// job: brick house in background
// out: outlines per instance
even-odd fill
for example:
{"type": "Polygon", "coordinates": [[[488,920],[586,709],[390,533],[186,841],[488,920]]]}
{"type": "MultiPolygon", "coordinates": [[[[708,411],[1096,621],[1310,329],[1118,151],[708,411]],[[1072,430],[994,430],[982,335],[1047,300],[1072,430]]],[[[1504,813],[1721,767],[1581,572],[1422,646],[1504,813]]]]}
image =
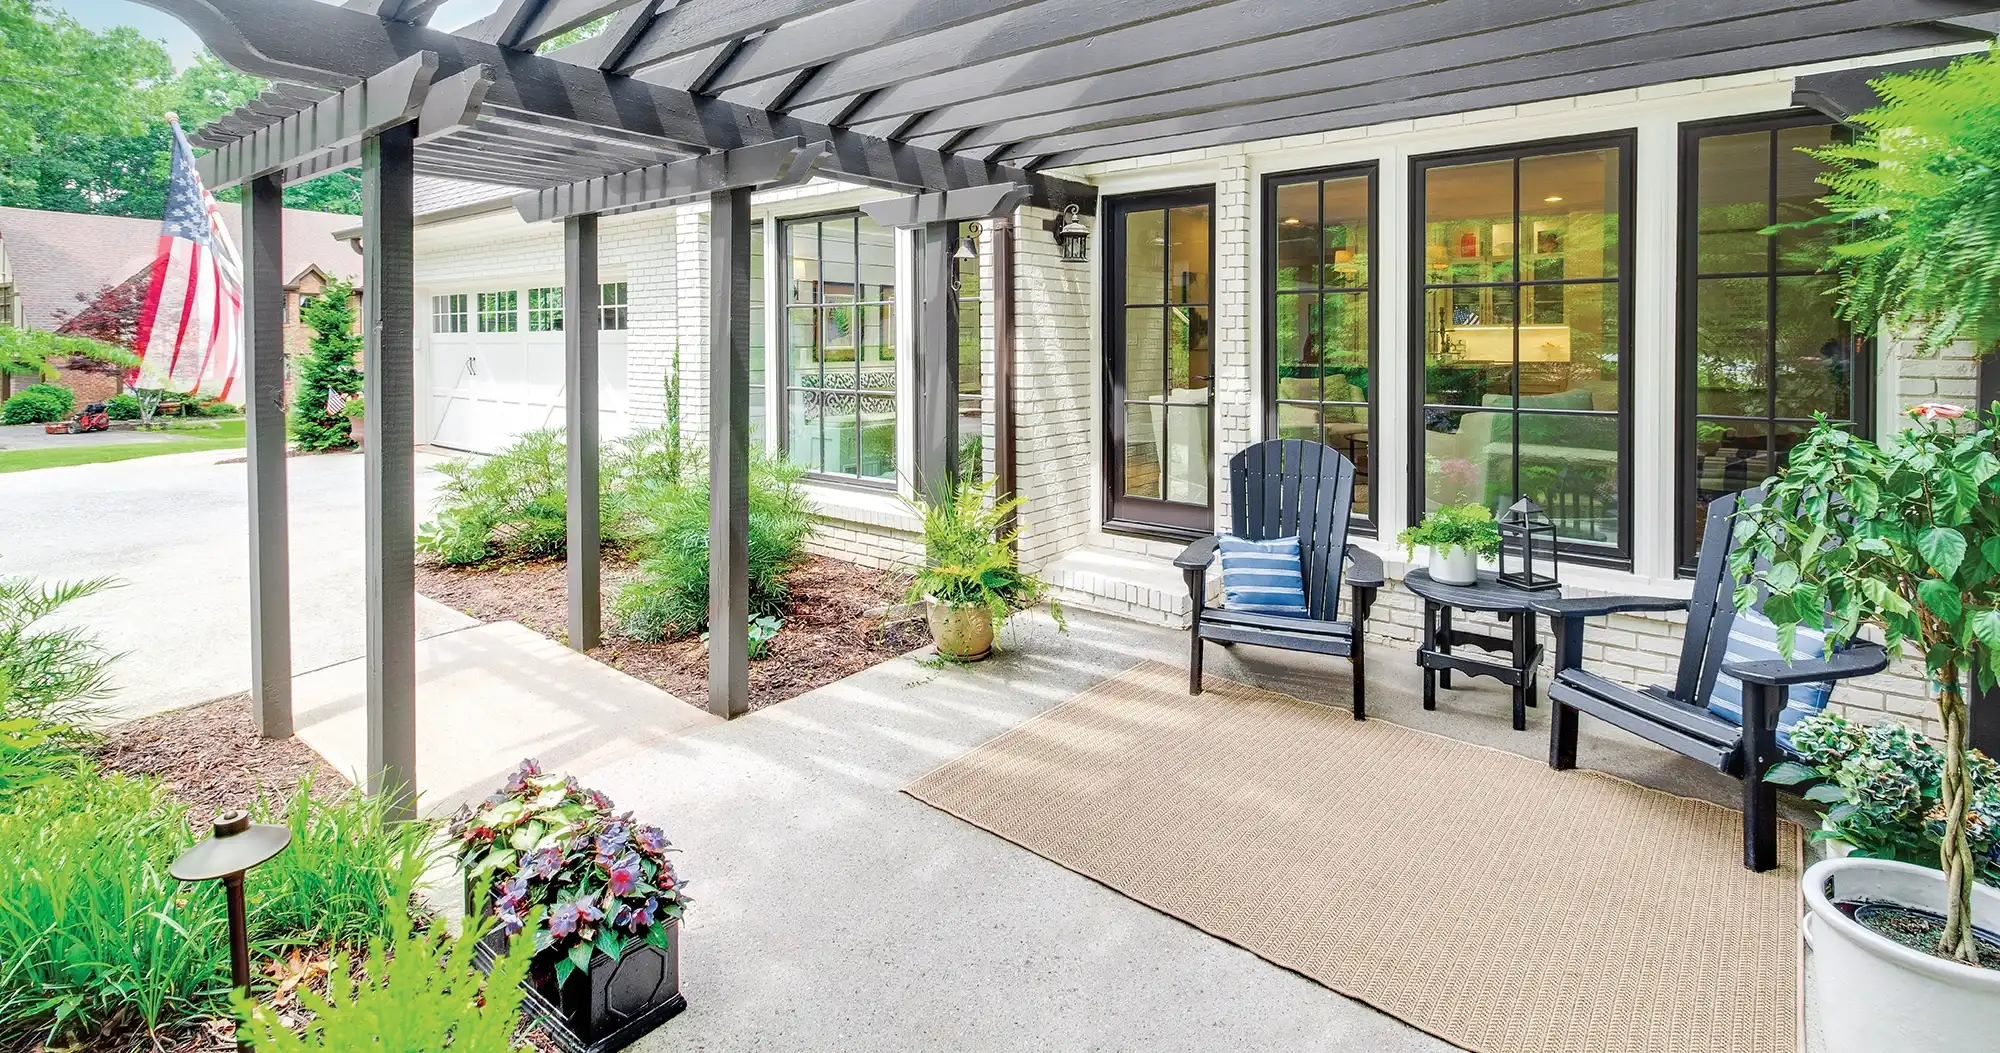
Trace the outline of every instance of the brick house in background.
{"type": "MultiPolygon", "coordinates": [[[[129,339],[146,292],[160,234],[160,221],[0,207],[0,325],[86,335],[122,344],[129,339]]],[[[329,279],[338,278],[360,283],[361,258],[351,241],[333,236],[354,222],[352,217],[287,208],[284,223],[286,290],[287,356],[304,353],[310,335],[299,322],[299,298],[317,295],[329,279]]],[[[64,368],[56,382],[75,390],[80,404],[103,400],[120,391],[122,380],[116,372],[64,368]]],[[[240,232],[239,206],[225,202],[221,207],[231,232],[240,232]]],[[[0,376],[0,400],[21,384],[40,379],[0,376]]]]}

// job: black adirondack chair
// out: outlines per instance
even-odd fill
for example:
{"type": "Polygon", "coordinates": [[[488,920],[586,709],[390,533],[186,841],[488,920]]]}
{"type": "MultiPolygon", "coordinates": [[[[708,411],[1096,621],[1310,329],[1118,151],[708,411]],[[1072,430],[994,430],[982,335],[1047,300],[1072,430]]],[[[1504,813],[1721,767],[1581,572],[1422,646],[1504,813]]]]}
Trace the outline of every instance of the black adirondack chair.
{"type": "Polygon", "coordinates": [[[1576,764],[1578,713],[1584,712],[1741,779],[1744,816],[1744,866],[1762,872],[1776,867],[1776,789],[1762,777],[1782,757],[1775,732],[1789,686],[1820,681],[1836,681],[1879,672],[1887,665],[1881,646],[1857,641],[1824,660],[1738,662],[1724,660],[1735,611],[1733,596],[1737,583],[1728,566],[1733,515],[1739,504],[1762,501],[1760,490],[1715,499],[1710,505],[1691,598],[1686,601],[1656,597],[1591,597],[1537,601],[1535,611],[1550,616],[1556,630],[1556,675],[1547,692],[1552,703],[1550,765],[1562,771],[1576,764]],[[1687,627],[1675,683],[1635,690],[1583,669],[1581,658],[1585,619],[1621,612],[1687,610],[1687,627]],[[1720,671],[1742,680],[1744,724],[1739,726],[1708,711],[1706,703],[1720,671]]]}
{"type": "Polygon", "coordinates": [[[1187,582],[1194,608],[1191,630],[1190,693],[1201,694],[1204,641],[1243,643],[1350,658],[1352,669],[1352,706],[1355,719],[1365,719],[1365,660],[1362,642],[1365,621],[1384,576],[1379,558],[1347,543],[1356,467],[1338,452],[1317,442],[1282,439],[1258,443],[1230,459],[1231,534],[1255,541],[1298,535],[1307,612],[1299,617],[1207,607],[1206,575],[1217,554],[1218,535],[1194,542],[1174,561],[1187,582]],[[1351,620],[1340,619],[1340,588],[1344,580],[1352,591],[1351,620]]]}

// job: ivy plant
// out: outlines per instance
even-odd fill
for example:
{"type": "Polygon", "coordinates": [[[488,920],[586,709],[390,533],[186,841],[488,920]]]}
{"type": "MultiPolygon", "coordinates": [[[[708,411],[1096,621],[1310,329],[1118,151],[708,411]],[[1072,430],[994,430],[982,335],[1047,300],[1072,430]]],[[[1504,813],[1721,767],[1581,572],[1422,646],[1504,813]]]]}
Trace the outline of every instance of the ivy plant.
{"type": "Polygon", "coordinates": [[[1971,674],[1984,689],[2000,683],[2000,413],[1970,417],[1958,407],[1927,403],[1914,409],[1915,425],[1880,445],[1860,438],[1822,416],[1777,477],[1768,481],[1765,501],[1738,511],[1730,566],[1740,584],[1734,598],[1738,608],[1749,608],[1764,591],[1763,613],[1778,627],[1781,652],[1790,653],[1800,625],[1824,631],[1830,649],[1854,639],[1864,625],[1879,627],[1892,654],[1912,645],[1924,659],[1943,725],[1942,768],[1939,778],[1940,864],[1947,877],[1950,909],[1938,953],[1976,965],[1969,896],[1976,872],[1965,678],[1971,674]]]}

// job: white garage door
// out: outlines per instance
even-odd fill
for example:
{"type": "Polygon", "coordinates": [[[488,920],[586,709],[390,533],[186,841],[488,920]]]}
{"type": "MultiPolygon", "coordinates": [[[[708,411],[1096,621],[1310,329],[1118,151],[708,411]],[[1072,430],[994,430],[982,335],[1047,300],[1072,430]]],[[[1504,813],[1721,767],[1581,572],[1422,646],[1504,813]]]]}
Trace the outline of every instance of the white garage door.
{"type": "MultiPolygon", "coordinates": [[[[429,444],[456,450],[490,453],[504,447],[522,433],[537,428],[563,426],[565,409],[563,336],[560,332],[442,333],[433,331],[428,342],[429,444]]],[[[624,332],[600,333],[600,425],[605,439],[620,436],[627,430],[626,345],[624,332]]]]}

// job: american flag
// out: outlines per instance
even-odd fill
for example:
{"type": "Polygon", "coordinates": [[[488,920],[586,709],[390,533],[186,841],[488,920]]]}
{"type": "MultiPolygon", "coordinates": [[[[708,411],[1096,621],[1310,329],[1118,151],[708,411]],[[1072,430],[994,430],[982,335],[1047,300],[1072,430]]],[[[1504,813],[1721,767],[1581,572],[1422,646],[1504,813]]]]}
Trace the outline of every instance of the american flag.
{"type": "Polygon", "coordinates": [[[172,134],[172,162],[162,231],[146,299],[141,311],[134,350],[141,360],[130,386],[231,401],[242,348],[242,259],[213,198],[203,186],[196,169],[194,152],[176,119],[169,115],[172,134]]]}
{"type": "Polygon", "coordinates": [[[349,402],[350,396],[337,390],[329,389],[325,404],[325,410],[328,416],[340,416],[345,406],[349,402]]]}

